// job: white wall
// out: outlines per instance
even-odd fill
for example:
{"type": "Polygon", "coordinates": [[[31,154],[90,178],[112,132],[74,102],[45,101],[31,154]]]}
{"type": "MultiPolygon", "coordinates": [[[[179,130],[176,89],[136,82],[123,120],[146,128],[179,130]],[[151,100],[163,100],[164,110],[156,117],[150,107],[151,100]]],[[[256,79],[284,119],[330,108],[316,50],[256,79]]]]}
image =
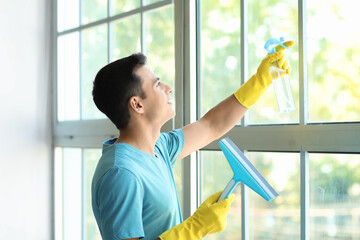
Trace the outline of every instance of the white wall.
{"type": "Polygon", "coordinates": [[[50,80],[51,22],[52,0],[18,0],[14,1],[6,0],[0,0],[0,109],[1,113],[0,122],[0,239],[33,239],[39,240],[52,238],[52,165],[51,109],[50,80]]]}

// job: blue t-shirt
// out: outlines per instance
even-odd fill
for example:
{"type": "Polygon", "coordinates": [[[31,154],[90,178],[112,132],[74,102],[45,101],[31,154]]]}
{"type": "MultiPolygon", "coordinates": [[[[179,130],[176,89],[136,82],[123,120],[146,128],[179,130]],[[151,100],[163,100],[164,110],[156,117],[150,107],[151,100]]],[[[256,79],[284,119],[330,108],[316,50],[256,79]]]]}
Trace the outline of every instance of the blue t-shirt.
{"type": "Polygon", "coordinates": [[[143,152],[128,144],[124,143],[113,144],[117,139],[112,139],[104,142],[102,156],[99,161],[92,182],[92,207],[101,235],[104,240],[115,239],[140,238],[152,240],[157,239],[159,235],[168,229],[182,222],[182,217],[172,169],[176,161],[184,146],[184,136],[182,130],[178,129],[168,133],[162,133],[157,141],[154,149],[156,157],[143,152]]]}

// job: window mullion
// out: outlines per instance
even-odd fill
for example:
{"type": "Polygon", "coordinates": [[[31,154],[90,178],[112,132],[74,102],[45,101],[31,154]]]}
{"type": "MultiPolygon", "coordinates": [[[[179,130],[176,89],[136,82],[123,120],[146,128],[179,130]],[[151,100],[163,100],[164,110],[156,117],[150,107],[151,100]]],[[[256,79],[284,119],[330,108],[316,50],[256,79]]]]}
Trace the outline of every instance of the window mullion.
{"type": "Polygon", "coordinates": [[[81,198],[81,208],[82,206],[81,215],[82,215],[81,219],[81,232],[82,240],[86,240],[87,238],[85,229],[86,227],[86,204],[87,206],[88,202],[86,202],[86,195],[85,197],[86,191],[86,182],[85,165],[84,148],[82,148],[81,151],[81,191],[82,189],[81,198]]]}
{"type": "Polygon", "coordinates": [[[146,43],[144,37],[145,39],[145,25],[144,16],[144,12],[139,13],[141,14],[141,27],[140,36],[141,52],[145,54],[146,54],[146,43]]]}
{"type": "MultiPolygon", "coordinates": [[[[195,28],[196,20],[195,22],[196,12],[196,0],[192,0],[190,1],[180,2],[175,5],[176,12],[183,15],[183,48],[182,52],[183,56],[183,66],[182,70],[184,71],[182,80],[184,81],[182,90],[184,98],[183,107],[183,124],[186,125],[196,120],[196,105],[192,104],[192,102],[196,101],[196,96],[193,95],[196,87],[196,35],[195,28]],[[178,10],[182,7],[182,11],[178,10]]],[[[183,159],[183,211],[184,219],[188,218],[196,210],[197,204],[197,182],[198,177],[197,174],[196,153],[194,153],[183,159]]]]}
{"type": "MultiPolygon", "coordinates": [[[[241,224],[242,240],[249,240],[250,238],[250,231],[249,212],[250,208],[249,203],[249,188],[243,183],[241,183],[241,224]]],[[[244,151],[244,153],[245,155],[247,151],[244,151]]],[[[246,0],[241,0],[244,1],[246,0]]]]}
{"type": "Polygon", "coordinates": [[[301,236],[301,240],[308,240],[309,238],[309,161],[308,152],[304,151],[300,151],[300,165],[301,171],[300,175],[301,181],[301,195],[300,199],[301,201],[300,205],[301,205],[301,236]]]}
{"type": "MultiPolygon", "coordinates": [[[[300,125],[308,125],[308,88],[307,65],[307,51],[306,36],[307,32],[306,23],[306,0],[298,0],[298,20],[299,42],[299,109],[300,113],[299,114],[300,118],[299,121],[300,125]]],[[[301,240],[309,240],[309,159],[307,151],[300,151],[300,162],[301,172],[300,176],[301,180],[301,200],[300,204],[301,206],[301,230],[300,228],[301,236],[301,240]]]]}
{"type": "MultiPolygon", "coordinates": [[[[79,116],[79,120],[80,120],[84,119],[82,117],[82,30],[79,30],[79,50],[78,48],[79,54],[79,111],[80,109],[79,116]]],[[[82,0],[79,0],[79,24],[81,27],[82,9],[82,0]]]]}
{"type": "Polygon", "coordinates": [[[175,21],[174,41],[175,47],[174,45],[175,67],[175,97],[176,99],[175,104],[176,114],[174,122],[176,129],[182,127],[184,123],[184,101],[185,103],[184,94],[184,46],[184,24],[183,26],[184,18],[184,12],[183,14],[184,4],[177,0],[174,4],[174,23],[175,21]]]}
{"type": "MultiPolygon", "coordinates": [[[[245,83],[248,77],[248,48],[247,39],[248,35],[247,18],[247,0],[241,0],[240,4],[241,4],[240,8],[241,14],[240,13],[241,39],[241,85],[245,83]]],[[[249,191],[247,187],[241,182],[241,224],[242,240],[250,240],[249,232],[250,228],[249,223],[249,191]]],[[[247,112],[241,120],[241,126],[245,128],[248,124],[248,114],[247,112]]]]}
{"type": "Polygon", "coordinates": [[[196,94],[196,104],[197,108],[196,115],[196,120],[200,119],[202,114],[201,110],[202,100],[201,102],[202,96],[202,86],[201,82],[202,78],[201,64],[202,64],[201,58],[202,54],[201,39],[201,31],[202,27],[201,22],[201,0],[197,0],[196,3],[196,15],[195,20],[196,24],[195,27],[195,31],[196,41],[195,39],[196,45],[196,91],[192,91],[197,93],[196,94]]]}
{"type": "MultiPolygon", "coordinates": [[[[111,35],[110,31],[111,31],[110,27],[110,23],[108,20],[107,25],[107,49],[108,47],[107,56],[107,60],[109,64],[111,60],[111,35]]],[[[111,18],[110,17],[110,11],[111,9],[110,4],[110,0],[107,0],[107,19],[111,18]]]]}
{"type": "MultiPolygon", "coordinates": [[[[247,37],[248,39],[247,14],[247,1],[245,0],[241,0],[241,8],[240,6],[241,12],[241,24],[240,22],[241,30],[241,77],[240,82],[241,80],[241,85],[245,83],[248,77],[248,44],[247,37]]],[[[243,118],[241,120],[241,126],[245,127],[246,126],[248,125],[248,111],[243,118]]]]}
{"type": "Polygon", "coordinates": [[[308,121],[308,89],[307,66],[307,55],[306,32],[306,0],[298,0],[298,16],[299,46],[299,108],[300,114],[299,112],[300,119],[299,120],[300,125],[307,125],[308,121]]]}
{"type": "MultiPolygon", "coordinates": [[[[300,118],[299,121],[300,125],[308,125],[308,89],[307,66],[307,52],[306,35],[307,31],[306,26],[306,0],[298,0],[298,20],[299,42],[299,109],[300,113],[299,114],[300,118]]],[[[309,161],[308,152],[304,151],[300,151],[300,162],[301,172],[300,176],[301,180],[301,194],[300,200],[301,210],[301,240],[309,240],[309,161]]]]}

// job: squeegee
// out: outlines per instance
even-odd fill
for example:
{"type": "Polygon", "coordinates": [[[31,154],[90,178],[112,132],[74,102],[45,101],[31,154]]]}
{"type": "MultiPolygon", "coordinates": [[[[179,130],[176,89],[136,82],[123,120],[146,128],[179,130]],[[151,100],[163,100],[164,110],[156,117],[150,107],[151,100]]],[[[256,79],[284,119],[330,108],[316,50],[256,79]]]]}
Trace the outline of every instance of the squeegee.
{"type": "Polygon", "coordinates": [[[234,174],[232,178],[223,191],[221,195],[218,200],[218,202],[228,197],[238,183],[242,182],[261,196],[266,200],[270,201],[277,197],[278,194],[258,171],[232,141],[230,138],[223,138],[219,143],[220,147],[222,150],[234,174]]]}

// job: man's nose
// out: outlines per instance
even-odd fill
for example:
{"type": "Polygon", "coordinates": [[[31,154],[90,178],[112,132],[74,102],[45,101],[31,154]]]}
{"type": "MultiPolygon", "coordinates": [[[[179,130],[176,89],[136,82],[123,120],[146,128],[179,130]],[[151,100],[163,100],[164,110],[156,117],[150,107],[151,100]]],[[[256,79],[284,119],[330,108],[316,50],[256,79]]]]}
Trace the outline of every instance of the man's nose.
{"type": "Polygon", "coordinates": [[[173,88],[170,86],[166,84],[166,92],[167,94],[171,94],[173,92],[173,88]]]}

